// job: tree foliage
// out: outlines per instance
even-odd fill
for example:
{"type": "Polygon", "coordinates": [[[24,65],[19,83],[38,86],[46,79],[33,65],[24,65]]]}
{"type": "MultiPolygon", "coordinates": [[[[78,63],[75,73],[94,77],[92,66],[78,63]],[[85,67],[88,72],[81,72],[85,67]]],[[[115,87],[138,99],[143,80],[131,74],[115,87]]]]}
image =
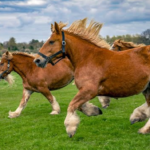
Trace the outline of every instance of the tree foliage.
{"type": "MultiPolygon", "coordinates": [[[[11,37],[8,41],[1,43],[0,44],[0,56],[2,55],[4,51],[8,50],[11,51],[19,51],[31,53],[37,53],[44,43],[44,41],[40,41],[36,39],[32,39],[29,43],[24,42],[20,43],[16,43],[16,41],[14,37],[11,37]]],[[[139,44],[144,43],[142,44],[150,45],[150,29],[148,29],[144,31],[141,34],[131,35],[130,34],[114,36],[111,37],[108,35],[104,38],[110,45],[114,43],[113,42],[117,39],[121,39],[128,42],[134,42],[135,44],[139,44]]]]}

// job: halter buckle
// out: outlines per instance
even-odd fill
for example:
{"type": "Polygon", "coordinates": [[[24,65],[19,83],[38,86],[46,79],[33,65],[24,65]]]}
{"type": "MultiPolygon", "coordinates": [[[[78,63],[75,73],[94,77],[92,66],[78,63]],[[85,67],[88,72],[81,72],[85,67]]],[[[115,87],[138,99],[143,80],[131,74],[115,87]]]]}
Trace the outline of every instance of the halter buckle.
{"type": "Polygon", "coordinates": [[[62,41],[62,45],[66,45],[66,42],[64,41],[62,41]]]}

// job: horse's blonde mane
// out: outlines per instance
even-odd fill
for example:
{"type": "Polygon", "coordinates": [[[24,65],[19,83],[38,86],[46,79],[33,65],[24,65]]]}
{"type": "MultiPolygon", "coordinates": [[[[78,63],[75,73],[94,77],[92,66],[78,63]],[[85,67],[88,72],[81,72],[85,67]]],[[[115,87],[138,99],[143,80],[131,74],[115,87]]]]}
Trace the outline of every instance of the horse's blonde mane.
{"type": "Polygon", "coordinates": [[[19,52],[12,52],[12,55],[22,55],[32,57],[34,57],[34,54],[30,54],[25,52],[21,52],[17,51],[19,52]]]}
{"type": "Polygon", "coordinates": [[[118,39],[120,40],[115,40],[115,42],[114,43],[119,46],[122,47],[126,47],[133,48],[145,46],[145,44],[136,44],[132,42],[126,42],[122,40],[118,39]]]}
{"type": "MultiPolygon", "coordinates": [[[[93,43],[99,47],[105,48],[109,49],[110,47],[110,45],[103,39],[102,38],[99,34],[100,31],[103,25],[103,24],[96,22],[93,20],[91,21],[87,27],[86,26],[87,22],[87,18],[84,18],[86,19],[76,21],[72,23],[70,27],[64,30],[65,31],[70,32],[68,33],[74,34],[82,38],[83,39],[85,39],[92,43],[93,43]]],[[[58,25],[60,26],[59,23],[58,25]]]]}
{"type": "Polygon", "coordinates": [[[20,51],[16,52],[6,52],[1,56],[4,58],[10,60],[13,58],[13,55],[21,55],[29,57],[34,58],[34,54],[30,54],[23,52],[18,52],[20,51]]]}

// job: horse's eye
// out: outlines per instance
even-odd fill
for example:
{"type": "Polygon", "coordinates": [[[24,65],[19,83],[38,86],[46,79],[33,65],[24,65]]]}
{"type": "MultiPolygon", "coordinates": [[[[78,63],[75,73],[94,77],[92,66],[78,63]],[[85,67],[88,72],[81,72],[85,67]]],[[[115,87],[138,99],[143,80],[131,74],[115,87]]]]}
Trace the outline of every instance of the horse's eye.
{"type": "Polygon", "coordinates": [[[49,43],[52,45],[52,43],[53,45],[55,41],[50,41],[49,43]]]}
{"type": "Polygon", "coordinates": [[[4,64],[5,63],[0,63],[0,66],[3,66],[4,64]]]}

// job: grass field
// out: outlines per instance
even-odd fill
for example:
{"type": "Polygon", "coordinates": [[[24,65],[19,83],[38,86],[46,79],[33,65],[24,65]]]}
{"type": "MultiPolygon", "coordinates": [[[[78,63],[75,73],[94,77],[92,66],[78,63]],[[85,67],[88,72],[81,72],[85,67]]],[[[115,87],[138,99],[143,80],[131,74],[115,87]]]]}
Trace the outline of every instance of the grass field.
{"type": "Polygon", "coordinates": [[[58,115],[48,115],[51,111],[51,107],[45,97],[38,93],[34,93],[31,97],[26,107],[23,111],[20,117],[12,119],[8,118],[8,114],[9,110],[13,111],[17,108],[22,97],[22,83],[21,78],[17,74],[13,73],[15,77],[15,83],[11,88],[5,81],[0,81],[0,150],[150,150],[150,135],[143,135],[137,133],[138,129],[142,127],[146,122],[140,122],[130,126],[129,117],[133,110],[145,102],[145,100],[142,94],[126,98],[118,99],[119,100],[112,99],[111,102],[110,107],[106,109],[102,109],[100,104],[97,98],[93,99],[91,102],[100,107],[103,111],[103,115],[98,116],[94,117],[88,117],[78,111],[78,115],[80,116],[81,122],[75,135],[73,138],[69,138],[66,133],[64,125],[64,121],[66,114],[67,107],[69,103],[76,93],[77,91],[76,87],[70,84],[66,87],[56,91],[52,91],[60,105],[61,109],[61,113],[58,115]]]}

